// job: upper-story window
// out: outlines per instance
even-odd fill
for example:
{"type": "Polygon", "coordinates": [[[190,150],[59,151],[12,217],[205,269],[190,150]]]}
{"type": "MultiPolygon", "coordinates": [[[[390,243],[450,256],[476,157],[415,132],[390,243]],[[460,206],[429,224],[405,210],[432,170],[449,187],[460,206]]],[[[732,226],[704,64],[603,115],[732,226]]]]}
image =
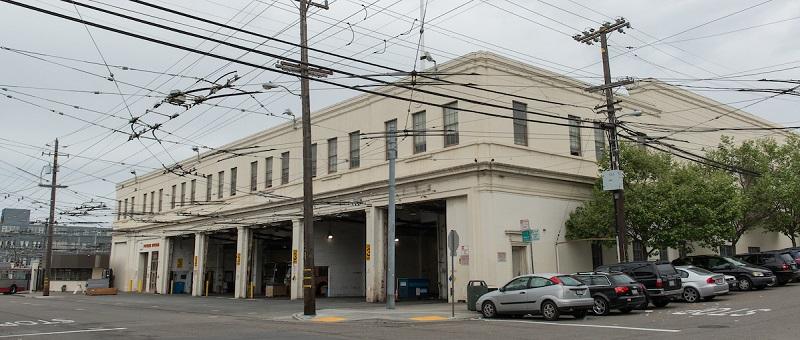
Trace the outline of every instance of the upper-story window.
{"type": "Polygon", "coordinates": [[[190,182],[190,204],[194,204],[196,201],[196,179],[192,179],[190,182]]]}
{"type": "Polygon", "coordinates": [[[211,200],[212,196],[213,180],[213,176],[214,175],[210,174],[206,176],[206,200],[207,202],[211,200]]]}
{"type": "Polygon", "coordinates": [[[128,198],[124,199],[123,214],[123,216],[127,218],[128,216],[128,198]]]}
{"type": "Polygon", "coordinates": [[[328,173],[333,173],[337,172],[338,158],[338,138],[332,138],[328,140],[328,173]]]}
{"type": "Polygon", "coordinates": [[[594,139],[596,160],[599,161],[606,157],[606,148],[605,135],[605,131],[602,127],[602,123],[596,122],[594,124],[595,129],[594,130],[594,139]]]}
{"type": "Polygon", "coordinates": [[[116,219],[119,220],[121,219],[122,203],[121,199],[120,201],[119,199],[117,202],[117,214],[116,219]]]}
{"type": "Polygon", "coordinates": [[[145,193],[143,194],[142,211],[144,213],[148,212],[147,211],[147,201],[148,195],[149,194],[145,193]]]}
{"type": "Polygon", "coordinates": [[[385,152],[386,160],[389,160],[392,152],[394,152],[393,156],[396,158],[397,154],[396,149],[396,141],[397,123],[397,119],[393,119],[385,122],[385,142],[386,148],[385,152]]]}
{"type": "Polygon", "coordinates": [[[131,204],[130,211],[130,216],[133,217],[134,217],[135,207],[135,197],[131,197],[130,200],[130,206],[131,204]]]}
{"type": "Polygon", "coordinates": [[[171,203],[170,208],[173,209],[176,207],[177,186],[178,185],[172,185],[171,190],[171,203]]]}
{"type": "Polygon", "coordinates": [[[218,183],[217,188],[217,195],[218,199],[222,199],[223,198],[224,186],[224,171],[219,171],[218,174],[217,179],[218,183]]]}
{"type": "Polygon", "coordinates": [[[159,189],[159,197],[158,212],[162,212],[163,208],[163,189],[159,189]]]}
{"type": "Polygon", "coordinates": [[[317,174],[317,144],[313,143],[310,148],[311,154],[311,176],[316,178],[317,174]]]}
{"type": "Polygon", "coordinates": [[[154,212],[155,193],[155,192],[156,191],[151,191],[150,196],[150,203],[149,210],[152,215],[154,212]]]}
{"type": "Polygon", "coordinates": [[[416,113],[412,115],[413,131],[413,153],[421,153],[426,151],[426,111],[422,111],[416,113]]]}
{"type": "Polygon", "coordinates": [[[350,144],[349,153],[349,165],[350,169],[359,168],[360,166],[360,131],[354,131],[349,134],[349,140],[350,144]]]}
{"type": "Polygon", "coordinates": [[[232,167],[230,171],[231,178],[230,181],[230,195],[232,196],[236,195],[237,191],[237,182],[238,172],[236,167],[232,167]]]}
{"type": "Polygon", "coordinates": [[[273,183],[273,157],[267,157],[265,160],[265,188],[269,188],[272,187],[273,183]]]}
{"type": "Polygon", "coordinates": [[[180,205],[181,207],[185,205],[186,200],[186,182],[182,182],[181,184],[180,191],[180,205]]]}
{"type": "Polygon", "coordinates": [[[257,189],[257,179],[258,165],[258,161],[252,161],[250,165],[250,191],[256,191],[257,189]]]}
{"type": "Polygon", "coordinates": [[[513,123],[514,143],[517,145],[528,146],[528,137],[527,104],[520,102],[514,101],[512,102],[513,110],[513,123]]]}
{"type": "Polygon", "coordinates": [[[290,153],[288,151],[281,153],[281,184],[288,184],[289,182],[289,171],[290,153]]]}
{"type": "Polygon", "coordinates": [[[443,116],[444,142],[445,147],[459,144],[458,119],[458,115],[457,102],[453,102],[444,106],[443,112],[443,116]]]}
{"type": "Polygon", "coordinates": [[[568,115],[570,127],[569,125],[570,155],[581,156],[581,121],[579,116],[568,115]]]}

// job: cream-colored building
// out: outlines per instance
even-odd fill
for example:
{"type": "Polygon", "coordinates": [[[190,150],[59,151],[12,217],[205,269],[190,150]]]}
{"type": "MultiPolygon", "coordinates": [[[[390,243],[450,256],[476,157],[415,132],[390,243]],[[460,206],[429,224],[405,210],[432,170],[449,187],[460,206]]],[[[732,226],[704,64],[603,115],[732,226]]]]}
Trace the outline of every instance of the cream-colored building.
{"type": "MultiPolygon", "coordinates": [[[[455,298],[465,300],[467,280],[480,279],[497,286],[518,274],[532,271],[563,272],[589,270],[600,262],[616,262],[615,249],[594,246],[588,241],[566,241],[564,223],[570,212],[589,196],[597,174],[596,161],[606,150],[601,130],[593,129],[592,120],[603,118],[592,110],[604,101],[599,95],[583,91],[589,84],[486,52],[476,52],[438,66],[447,81],[475,84],[471,87],[448,85],[424,85],[424,89],[446,94],[451,98],[416,92],[412,97],[436,104],[427,106],[376,95],[360,95],[312,114],[315,155],[315,253],[319,294],[329,296],[364,296],[368,302],[385,300],[386,242],[396,242],[400,297],[422,295],[446,299],[450,266],[445,237],[450,230],[458,231],[461,245],[455,259],[455,298]],[[397,240],[385,239],[388,166],[386,142],[381,133],[394,127],[399,131],[397,169],[397,240]],[[583,120],[581,128],[542,122],[570,123],[565,119],[523,113],[527,111],[583,120]],[[523,242],[520,230],[527,223],[540,237],[531,244],[523,242]],[[469,110],[528,119],[514,120],[483,115],[469,110]],[[501,106],[501,108],[471,103],[466,98],[501,106]],[[404,137],[403,130],[418,131],[404,137]]],[[[301,297],[303,249],[301,132],[298,123],[289,122],[180,162],[182,169],[198,173],[184,176],[157,171],[117,185],[118,208],[111,263],[120,290],[162,293],[220,294],[301,297]]],[[[694,125],[718,116],[712,126],[770,126],[774,124],[695,94],[655,81],[637,83],[619,98],[623,113],[641,110],[645,115],[624,119],[668,125],[694,125]]],[[[768,249],[786,246],[789,241],[777,235],[753,232],[739,242],[739,252],[753,246],[768,249]]],[[[717,145],[719,133],[680,135],[693,144],[674,142],[678,146],[696,150],[699,145],[717,145]]],[[[378,91],[408,99],[408,90],[389,86],[378,91]]],[[[737,133],[739,139],[755,137],[737,133]]]]}

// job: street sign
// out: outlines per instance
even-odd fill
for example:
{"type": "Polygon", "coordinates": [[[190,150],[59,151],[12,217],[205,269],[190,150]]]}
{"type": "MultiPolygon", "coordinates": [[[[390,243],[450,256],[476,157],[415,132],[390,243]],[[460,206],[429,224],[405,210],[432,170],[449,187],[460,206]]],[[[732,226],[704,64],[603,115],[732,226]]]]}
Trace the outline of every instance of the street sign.
{"type": "Polygon", "coordinates": [[[451,256],[456,256],[456,253],[459,246],[459,237],[458,233],[454,230],[451,230],[448,234],[448,248],[450,251],[451,256]]]}
{"type": "Polygon", "coordinates": [[[538,229],[531,229],[529,234],[530,234],[531,241],[539,241],[540,239],[540,230],[538,229]]]}
{"type": "Polygon", "coordinates": [[[528,243],[532,242],[531,231],[530,229],[525,229],[527,230],[522,230],[521,234],[523,242],[528,243]]]}
{"type": "Polygon", "coordinates": [[[527,219],[523,219],[521,220],[520,221],[520,230],[525,230],[530,229],[530,221],[527,219]]]}

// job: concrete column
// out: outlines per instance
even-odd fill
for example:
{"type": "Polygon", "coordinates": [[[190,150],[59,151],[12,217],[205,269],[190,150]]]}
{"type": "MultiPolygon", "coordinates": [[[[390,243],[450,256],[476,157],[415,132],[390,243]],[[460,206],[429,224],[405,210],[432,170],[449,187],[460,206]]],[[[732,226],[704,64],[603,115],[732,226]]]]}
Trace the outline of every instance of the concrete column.
{"type": "Polygon", "coordinates": [[[173,239],[169,237],[162,237],[159,242],[161,246],[159,252],[156,285],[156,293],[164,294],[168,294],[169,292],[170,279],[169,274],[171,270],[171,261],[172,245],[173,239]]]}
{"type": "Polygon", "coordinates": [[[303,265],[303,253],[304,249],[303,236],[303,224],[302,220],[297,219],[292,221],[292,254],[291,271],[290,294],[290,298],[293,300],[303,298],[303,271],[302,273],[303,265]]]}
{"type": "Polygon", "coordinates": [[[263,269],[263,260],[264,256],[263,249],[263,244],[262,240],[257,239],[253,239],[253,246],[251,275],[254,286],[254,296],[263,294],[264,293],[261,289],[262,285],[263,269]]]}
{"type": "Polygon", "coordinates": [[[192,296],[204,296],[205,284],[204,276],[205,274],[206,258],[208,243],[208,236],[202,233],[195,233],[194,257],[192,262],[193,268],[192,291],[192,296]]]}
{"type": "Polygon", "coordinates": [[[249,287],[251,283],[249,274],[250,264],[250,253],[252,237],[252,231],[249,227],[239,226],[237,229],[237,244],[235,280],[234,297],[237,298],[248,298],[249,287]]]}
{"type": "Polygon", "coordinates": [[[384,211],[376,207],[370,207],[365,210],[366,216],[366,243],[365,247],[366,271],[366,298],[367,302],[385,302],[385,255],[385,232],[384,228],[385,224],[384,211]]]}

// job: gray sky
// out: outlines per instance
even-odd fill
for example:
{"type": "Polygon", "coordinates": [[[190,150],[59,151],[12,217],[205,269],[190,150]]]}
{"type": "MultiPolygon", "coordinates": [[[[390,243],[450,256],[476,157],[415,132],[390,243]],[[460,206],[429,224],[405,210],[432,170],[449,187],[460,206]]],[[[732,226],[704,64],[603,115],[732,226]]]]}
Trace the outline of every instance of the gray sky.
{"type": "MultiPolygon", "coordinates": [[[[299,86],[293,78],[193,54],[89,27],[96,49],[85,26],[7,4],[0,4],[0,46],[44,54],[45,61],[4,49],[0,51],[0,85],[8,90],[2,93],[22,100],[0,97],[0,207],[32,208],[35,219],[47,216],[48,189],[37,187],[39,173],[47,162],[40,152],[57,137],[69,155],[59,175],[69,189],[59,190],[58,209],[69,210],[93,198],[114,197],[114,183],[131,177],[133,168],[140,174],[192,155],[191,145],[218,146],[285,121],[266,113],[300,112],[299,98],[278,90],[249,97],[239,96],[216,102],[220,105],[245,109],[249,112],[201,105],[185,111],[166,104],[145,115],[169,90],[197,88],[196,78],[215,79],[232,70],[243,77],[235,82],[243,90],[258,91],[261,83],[272,81],[296,90],[299,86]],[[184,144],[157,143],[151,140],[128,141],[128,135],[110,132],[109,127],[129,133],[131,115],[149,124],[164,123],[159,137],[184,144]],[[130,69],[110,68],[118,84],[103,78],[109,74],[97,49],[109,65],[125,66],[130,69]],[[52,89],[98,91],[102,94],[61,91],[52,89]],[[91,63],[55,58],[51,56],[87,61],[91,63]],[[182,113],[170,121],[166,115],[182,113]],[[65,115],[54,114],[50,109],[61,110],[65,115]],[[184,75],[177,78],[160,72],[184,75]]],[[[694,86],[788,88],[790,84],[743,81],[697,81],[693,79],[766,72],[736,79],[797,79],[800,54],[794,33],[800,31],[800,1],[784,0],[629,1],[577,0],[428,0],[424,44],[439,63],[476,50],[488,50],[593,83],[600,81],[599,47],[576,43],[570,35],[621,15],[630,21],[634,29],[610,37],[613,76],[655,77],[694,86]]],[[[313,10],[308,24],[313,47],[409,71],[414,67],[419,36],[420,0],[332,0],[328,11],[313,10]]],[[[290,41],[299,40],[295,0],[153,0],[156,4],[290,41]]],[[[261,50],[298,58],[294,47],[239,33],[230,38],[227,31],[128,2],[110,0],[82,1],[89,4],[210,36],[261,50]]],[[[79,13],[84,19],[132,32],[232,57],[241,57],[242,51],[121,19],[80,7],[79,13]]],[[[798,124],[797,97],[781,96],[747,107],[747,111],[781,124],[798,124]]],[[[318,109],[359,93],[335,89],[330,85],[312,83],[312,108],[318,109]]],[[[694,88],[697,93],[741,107],[770,95],[694,88]]],[[[312,61],[360,74],[374,73],[380,70],[312,52],[312,61]]],[[[24,3],[77,17],[76,8],[62,1],[30,1],[24,3]]],[[[249,53],[240,59],[255,64],[275,64],[269,57],[249,53]]],[[[75,221],[111,221],[109,216],[68,219],[75,221]]],[[[333,77],[335,81],[350,84],[365,83],[333,77]]]]}

